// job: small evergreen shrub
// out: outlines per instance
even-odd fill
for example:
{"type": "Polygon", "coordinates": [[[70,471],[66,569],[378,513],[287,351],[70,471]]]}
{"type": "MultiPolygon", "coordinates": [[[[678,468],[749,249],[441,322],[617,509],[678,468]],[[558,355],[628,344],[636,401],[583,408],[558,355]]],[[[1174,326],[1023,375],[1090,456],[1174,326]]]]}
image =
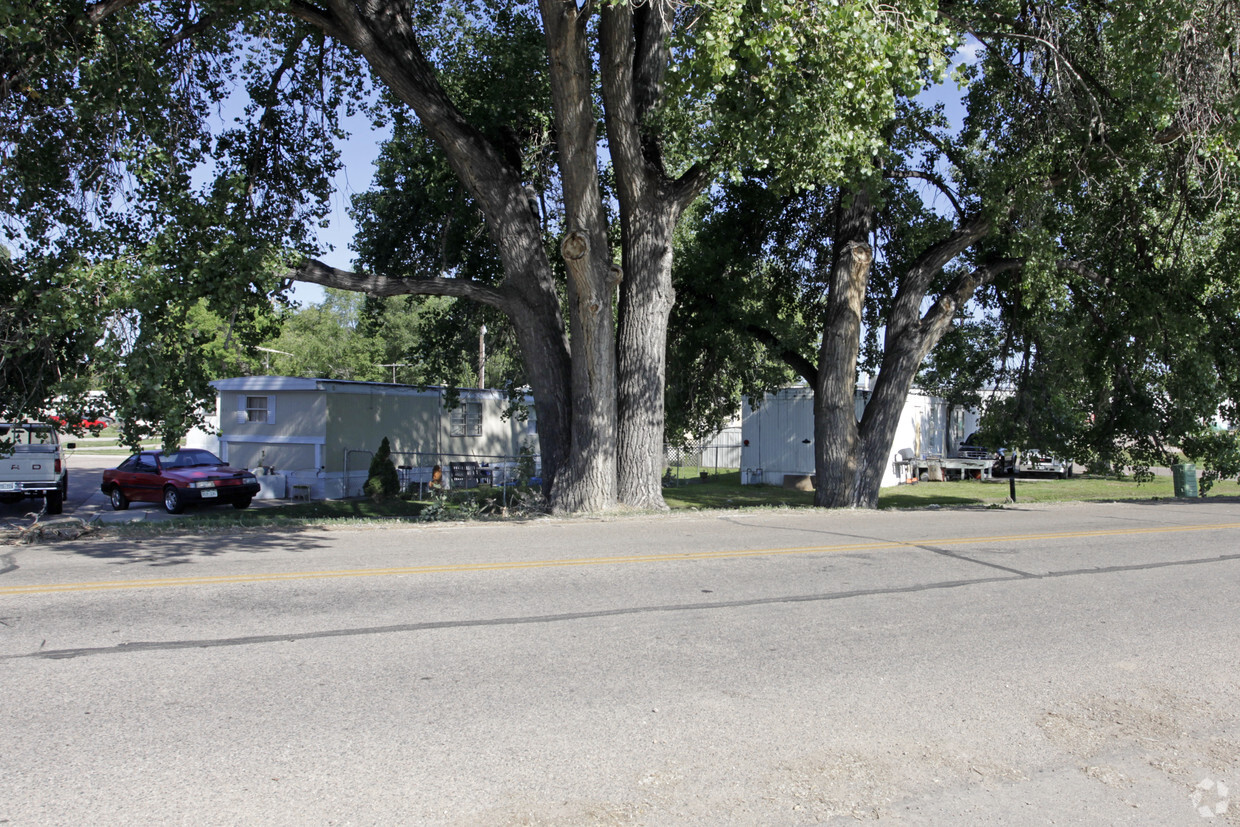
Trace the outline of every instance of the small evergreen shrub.
{"type": "Polygon", "coordinates": [[[384,437],[378,450],[374,455],[370,465],[368,477],[364,487],[364,492],[376,500],[397,496],[400,492],[399,477],[395,466],[391,459],[391,452],[388,438],[384,437]]]}

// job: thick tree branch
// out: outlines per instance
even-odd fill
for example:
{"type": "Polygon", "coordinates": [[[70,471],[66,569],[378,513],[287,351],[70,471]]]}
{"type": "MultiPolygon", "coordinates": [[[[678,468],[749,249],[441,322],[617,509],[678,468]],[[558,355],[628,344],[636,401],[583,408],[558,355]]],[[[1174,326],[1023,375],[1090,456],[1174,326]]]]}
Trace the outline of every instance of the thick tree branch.
{"type": "Polygon", "coordinates": [[[669,196],[674,200],[678,214],[684,212],[702,193],[709,185],[713,177],[710,163],[698,163],[693,165],[669,185],[669,196]]]}
{"type": "Polygon", "coordinates": [[[960,222],[948,237],[928,248],[916,258],[901,281],[900,293],[916,294],[918,305],[929,288],[930,283],[936,273],[952,260],[990,232],[993,224],[989,217],[979,213],[960,222]]]}
{"type": "Polygon", "coordinates": [[[349,43],[348,33],[340,21],[333,13],[301,0],[295,0],[289,4],[289,11],[291,15],[321,30],[327,35],[343,42],[349,43]]]}
{"type": "Polygon", "coordinates": [[[667,0],[648,0],[635,8],[633,21],[634,39],[633,61],[636,115],[640,123],[662,100],[665,76],[670,57],[669,35],[674,11],[667,0]]]}
{"type": "Polygon", "coordinates": [[[615,165],[622,203],[637,204],[653,183],[645,169],[639,126],[639,111],[635,93],[633,8],[626,2],[610,5],[602,11],[599,34],[602,82],[602,92],[610,151],[615,165]]]}
{"type": "Polygon", "coordinates": [[[192,23],[186,25],[160,43],[160,50],[166,52],[171,50],[181,43],[209,29],[224,19],[222,14],[207,14],[192,23]]]}
{"type": "Polygon", "coordinates": [[[887,350],[891,350],[903,338],[913,337],[919,344],[911,349],[922,352],[916,358],[918,362],[929,349],[921,350],[927,339],[921,307],[934,278],[944,266],[990,232],[993,225],[988,217],[978,214],[959,223],[950,236],[926,249],[912,264],[901,279],[886,329],[887,350]]]}
{"type": "Polygon", "coordinates": [[[496,288],[470,281],[446,278],[400,278],[352,272],[335,268],[313,259],[307,259],[287,273],[287,278],[298,280],[333,288],[383,297],[401,295],[429,295],[462,298],[476,301],[503,310],[507,310],[508,298],[504,292],[496,288]]]}
{"type": "Polygon", "coordinates": [[[921,327],[923,339],[919,345],[922,359],[939,341],[959,309],[972,298],[978,288],[991,282],[1001,274],[1021,269],[1024,265],[1024,259],[1004,259],[980,265],[970,272],[957,277],[923,316],[921,327]]]}
{"type": "Polygon", "coordinates": [[[812,386],[817,382],[818,368],[813,362],[794,349],[787,347],[775,333],[761,326],[754,324],[747,324],[743,330],[760,343],[765,345],[782,361],[812,386]]]}
{"type": "Polygon", "coordinates": [[[1022,269],[1025,263],[1024,259],[1000,259],[977,266],[971,272],[958,276],[943,292],[940,297],[924,316],[923,321],[927,327],[931,327],[943,316],[950,320],[960,308],[972,298],[977,289],[991,283],[1002,274],[1022,269]]]}

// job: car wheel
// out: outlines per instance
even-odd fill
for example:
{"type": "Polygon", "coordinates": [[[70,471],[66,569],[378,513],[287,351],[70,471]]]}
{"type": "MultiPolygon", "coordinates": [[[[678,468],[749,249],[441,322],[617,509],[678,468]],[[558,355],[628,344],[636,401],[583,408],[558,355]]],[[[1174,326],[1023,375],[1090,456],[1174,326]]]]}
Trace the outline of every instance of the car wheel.
{"type": "Polygon", "coordinates": [[[247,509],[251,504],[252,497],[245,497],[233,501],[232,505],[235,509],[242,510],[247,509]]]}
{"type": "Polygon", "coordinates": [[[45,498],[45,512],[49,515],[57,515],[62,513],[63,509],[63,497],[59,489],[46,493],[45,498]]]}
{"type": "Polygon", "coordinates": [[[177,488],[169,486],[164,489],[164,496],[163,500],[165,509],[169,514],[178,514],[183,510],[184,504],[177,488]]]}
{"type": "Polygon", "coordinates": [[[129,506],[130,502],[119,486],[113,486],[109,493],[109,499],[112,509],[118,511],[127,510],[129,506]]]}

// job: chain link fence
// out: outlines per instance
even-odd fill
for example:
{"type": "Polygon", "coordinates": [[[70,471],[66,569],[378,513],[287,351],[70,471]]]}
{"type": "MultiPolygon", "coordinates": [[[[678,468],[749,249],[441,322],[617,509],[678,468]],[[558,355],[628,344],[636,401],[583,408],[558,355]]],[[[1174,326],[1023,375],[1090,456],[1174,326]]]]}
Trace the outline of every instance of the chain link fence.
{"type": "Polygon", "coordinates": [[[664,444],[664,483],[668,485],[681,485],[691,481],[703,481],[718,478],[725,474],[739,473],[741,465],[741,452],[742,444],[741,429],[737,427],[725,429],[712,437],[684,446],[664,444]]]}
{"type": "MultiPolygon", "coordinates": [[[[496,455],[429,452],[391,452],[391,459],[397,470],[402,490],[423,499],[435,490],[452,491],[487,486],[541,486],[541,458],[538,454],[496,455]]],[[[664,444],[664,483],[671,486],[712,479],[740,472],[742,440],[740,427],[724,430],[710,438],[684,446],[664,444]]],[[[334,496],[362,496],[373,452],[359,449],[346,451],[346,466],[339,490],[334,496]]]]}
{"type": "Polygon", "coordinates": [[[541,485],[541,459],[538,454],[496,455],[413,452],[391,452],[392,463],[396,466],[402,489],[423,498],[432,490],[457,490],[475,488],[483,485],[500,487],[541,485]]]}

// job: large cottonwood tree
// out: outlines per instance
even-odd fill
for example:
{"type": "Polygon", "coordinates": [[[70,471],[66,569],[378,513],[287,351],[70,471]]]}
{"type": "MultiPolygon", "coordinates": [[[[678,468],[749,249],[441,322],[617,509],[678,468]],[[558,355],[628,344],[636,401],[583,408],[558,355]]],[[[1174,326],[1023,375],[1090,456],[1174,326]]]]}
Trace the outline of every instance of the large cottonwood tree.
{"type": "MultiPolygon", "coordinates": [[[[550,93],[557,193],[564,214],[554,254],[548,251],[540,218],[530,209],[527,173],[449,90],[430,33],[452,12],[463,26],[486,26],[507,4],[268,0],[209,3],[106,0],[69,13],[39,0],[8,5],[7,31],[15,33],[0,61],[0,93],[9,121],[4,137],[30,175],[16,183],[28,199],[53,167],[66,171],[39,192],[63,194],[86,182],[138,181],[129,191],[144,217],[126,224],[133,245],[149,239],[152,225],[211,224],[267,253],[285,252],[295,278],[378,295],[413,293],[465,297],[500,309],[513,323],[537,400],[544,466],[555,509],[601,510],[617,504],[659,508],[666,328],[675,295],[671,284],[672,232],[680,215],[720,172],[752,164],[774,168],[789,182],[832,175],[880,147],[875,130],[889,119],[897,91],[918,86],[948,35],[932,4],[811,3],[722,0],[696,6],[667,0],[546,0],[514,8],[541,28],[550,93]],[[504,270],[500,282],[339,271],[315,260],[306,229],[319,217],[324,178],[333,168],[337,110],[363,97],[368,78],[394,106],[411,113],[437,146],[483,218],[504,270]],[[67,101],[67,158],[39,162],[25,113],[54,133],[45,113],[67,101]],[[229,79],[243,80],[252,103],[236,128],[212,135],[207,115],[224,100],[229,79]],[[597,107],[600,100],[618,211],[620,246],[612,251],[597,107]],[[205,164],[214,183],[183,197],[205,164]],[[116,163],[122,173],[108,179],[106,165],[86,163],[91,156],[116,163]],[[556,273],[566,272],[564,316],[556,273]],[[41,85],[48,76],[58,85],[54,97],[41,85]],[[171,222],[161,207],[178,205],[171,222]]],[[[120,207],[111,194],[85,207],[47,198],[51,219],[98,227],[120,207]]]]}
{"type": "MultiPolygon", "coordinates": [[[[980,60],[963,68],[970,85],[965,129],[954,135],[910,100],[890,124],[888,145],[843,185],[783,198],[762,180],[734,189],[704,226],[703,249],[735,248],[738,258],[712,271],[688,268],[699,301],[715,291],[749,298],[728,308],[727,326],[747,332],[813,387],[818,505],[874,507],[905,398],[925,358],[962,314],[979,289],[996,290],[1050,306],[1060,296],[1072,295],[1088,315],[1105,308],[1106,322],[1091,325],[1100,363],[1121,372],[1096,389],[1108,402],[1152,400],[1170,386],[1136,387],[1133,367],[1155,374],[1194,360],[1166,358],[1170,318],[1183,334],[1196,322],[1219,334],[1233,324],[1220,297],[1235,292],[1222,267],[1205,268],[1194,233],[1217,237],[1220,217],[1234,215],[1238,31],[1234,6],[1207,1],[1106,6],[1053,3],[1021,6],[944,4],[945,13],[980,46],[980,60]],[[937,215],[910,200],[907,182],[919,178],[940,195],[947,215],[937,215]],[[856,378],[862,356],[876,379],[859,421],[856,414],[856,378]],[[1144,299],[1140,306],[1107,294],[1121,284],[1144,299]],[[1131,384],[1122,394],[1109,393],[1113,380],[1131,384]]],[[[1226,357],[1208,366],[1200,358],[1183,385],[1227,386],[1207,379],[1210,370],[1228,370],[1226,357]]],[[[1192,405],[1196,417],[1213,415],[1207,402],[1192,405]]],[[[1113,443],[1135,437],[1131,430],[1111,432],[1113,443]]],[[[1201,340],[1179,334],[1182,345],[1201,340]]]]}

